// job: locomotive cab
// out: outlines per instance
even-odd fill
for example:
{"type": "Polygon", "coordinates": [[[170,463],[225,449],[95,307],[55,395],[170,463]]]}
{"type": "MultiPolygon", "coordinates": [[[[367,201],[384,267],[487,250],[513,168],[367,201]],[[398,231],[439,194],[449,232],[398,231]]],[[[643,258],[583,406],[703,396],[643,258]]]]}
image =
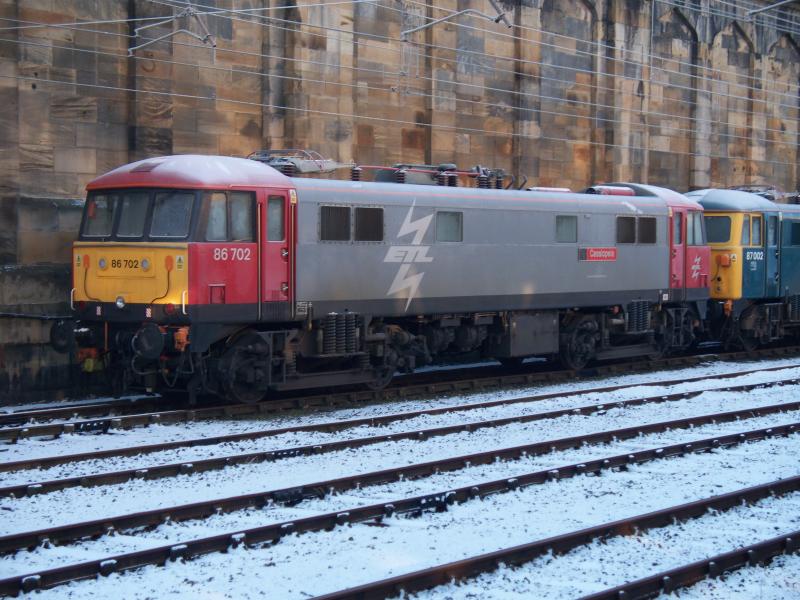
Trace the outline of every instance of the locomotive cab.
{"type": "Polygon", "coordinates": [[[749,349],[783,337],[788,324],[785,294],[781,284],[781,255],[780,206],[758,195],[736,190],[713,189],[689,193],[704,206],[709,245],[712,253],[712,276],[710,284],[710,310],[711,324],[717,338],[749,349]]]}
{"type": "MultiPolygon", "coordinates": [[[[199,366],[193,360],[220,340],[235,334],[242,323],[289,321],[292,317],[291,200],[294,196],[289,179],[268,166],[250,161],[220,157],[183,156],[149,160],[122,167],[90,183],[78,240],[73,245],[73,286],[70,300],[77,327],[78,358],[86,371],[110,366],[122,388],[134,378],[149,388],[159,387],[159,377],[174,385],[178,380],[196,377],[199,366]]],[[[65,350],[72,342],[63,325],[54,337],[65,350]]]]}

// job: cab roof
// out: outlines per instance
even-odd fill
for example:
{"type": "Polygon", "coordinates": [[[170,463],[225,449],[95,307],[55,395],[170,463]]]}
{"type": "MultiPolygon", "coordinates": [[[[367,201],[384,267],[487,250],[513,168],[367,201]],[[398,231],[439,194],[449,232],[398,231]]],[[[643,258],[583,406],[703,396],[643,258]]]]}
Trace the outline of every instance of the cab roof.
{"type": "Polygon", "coordinates": [[[690,198],[698,201],[706,210],[732,212],[759,211],[774,212],[780,210],[780,206],[771,201],[752,193],[737,190],[723,189],[706,189],[689,192],[685,194],[690,198]]]}
{"type": "Polygon", "coordinates": [[[647,184],[643,184],[622,182],[614,182],[606,185],[625,187],[632,189],[637,196],[646,196],[662,198],[669,207],[683,207],[700,210],[703,208],[695,198],[691,198],[686,195],[682,194],[671,189],[647,184]]]}
{"type": "Polygon", "coordinates": [[[205,188],[221,189],[243,186],[262,187],[294,187],[290,179],[272,167],[253,160],[233,157],[196,155],[175,155],[147,159],[124,165],[94,179],[86,186],[88,190],[130,187],[205,188]]]}

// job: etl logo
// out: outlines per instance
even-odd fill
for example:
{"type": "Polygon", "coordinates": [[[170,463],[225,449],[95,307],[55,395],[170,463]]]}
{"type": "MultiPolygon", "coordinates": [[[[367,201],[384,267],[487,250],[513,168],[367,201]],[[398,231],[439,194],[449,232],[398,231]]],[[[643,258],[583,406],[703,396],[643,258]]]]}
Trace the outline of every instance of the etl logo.
{"type": "Polygon", "coordinates": [[[414,205],[411,205],[396,237],[400,238],[414,233],[409,245],[396,245],[390,246],[384,259],[383,263],[400,263],[397,273],[387,293],[390,296],[407,289],[405,311],[408,310],[411,300],[416,296],[425,273],[421,271],[409,274],[413,265],[433,262],[433,257],[428,256],[429,246],[423,246],[422,242],[433,218],[433,213],[416,220],[412,220],[414,205]]]}
{"type": "Polygon", "coordinates": [[[698,279],[700,274],[701,266],[701,256],[695,257],[691,266],[691,279],[698,279]]]}

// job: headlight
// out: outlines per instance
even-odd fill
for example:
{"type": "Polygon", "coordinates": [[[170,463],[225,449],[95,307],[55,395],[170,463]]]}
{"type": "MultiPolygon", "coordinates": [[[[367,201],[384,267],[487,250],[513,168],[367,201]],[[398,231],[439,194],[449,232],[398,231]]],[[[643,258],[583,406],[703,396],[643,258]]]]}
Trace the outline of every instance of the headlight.
{"type": "Polygon", "coordinates": [[[118,309],[123,309],[125,306],[125,301],[124,297],[120,296],[119,295],[116,299],[116,305],[118,309]]]}
{"type": "Polygon", "coordinates": [[[107,262],[105,258],[100,258],[98,262],[98,265],[101,270],[105,270],[107,267],[107,262]]]}
{"type": "Polygon", "coordinates": [[[141,267],[144,271],[148,271],[150,268],[150,262],[147,258],[143,258],[141,262],[141,267]]]}

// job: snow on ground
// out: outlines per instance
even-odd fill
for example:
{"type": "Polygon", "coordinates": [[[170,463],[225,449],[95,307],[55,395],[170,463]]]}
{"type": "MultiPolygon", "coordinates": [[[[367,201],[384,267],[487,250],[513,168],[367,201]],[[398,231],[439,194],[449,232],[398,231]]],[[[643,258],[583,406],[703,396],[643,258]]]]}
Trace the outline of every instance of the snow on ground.
{"type": "MultiPolygon", "coordinates": [[[[272,547],[207,556],[186,564],[179,563],[57,588],[42,595],[80,598],[92,596],[159,597],[189,593],[196,597],[233,598],[259,596],[265,592],[274,597],[305,597],[567,531],[796,474],[800,434],[703,454],[654,462],[598,477],[585,476],[466,503],[442,514],[427,514],[418,519],[392,518],[387,527],[349,526],[323,533],[293,536],[272,547]]],[[[696,398],[629,409],[611,408],[601,415],[566,417],[417,441],[400,441],[329,454],[235,467],[216,472],[85,489],[77,488],[30,498],[0,500],[0,534],[251,492],[263,491],[398,465],[644,423],[797,400],[800,386],[784,386],[743,393],[707,392],[696,398]]],[[[601,457],[800,420],[800,411],[647,436],[627,441],[483,466],[385,486],[373,486],[287,508],[240,511],[206,520],[167,524],[151,531],[117,535],[70,546],[0,558],[0,577],[76,561],[326,512],[427,493],[601,457]]],[[[372,415],[598,386],[639,383],[733,372],[738,365],[715,363],[701,367],[496,393],[453,396],[440,400],[401,402],[301,416],[288,415],[262,420],[202,423],[144,428],[110,435],[67,435],[56,441],[30,440],[1,448],[0,460],[80,452],[96,447],[114,447],[372,415]]],[[[662,393],[717,387],[722,383],[711,380],[669,388],[646,386],[615,392],[419,418],[386,427],[357,429],[334,434],[314,433],[293,434],[244,443],[188,449],[145,456],[0,475],[2,485],[123,468],[342,439],[614,401],[662,393]]],[[[725,381],[727,385],[771,381],[799,375],[800,368],[725,381]]],[[[797,519],[799,502],[778,499],[780,515],[797,519]]],[[[758,362],[763,367],[797,364],[788,360],[758,362]]],[[[471,590],[483,598],[485,589],[466,586],[456,591],[471,590]]],[[[738,364],[741,370],[754,369],[755,362],[738,364]]],[[[756,530],[735,525],[730,533],[756,530]]],[[[616,572],[626,574],[624,558],[616,572]]],[[[589,585],[602,581],[588,577],[589,585]]],[[[634,546],[631,557],[642,551],[634,546]]]]}
{"type": "MultiPolygon", "coordinates": [[[[800,375],[798,359],[782,359],[734,363],[719,361],[688,368],[612,377],[598,380],[582,380],[552,385],[540,385],[483,393],[455,394],[416,400],[408,400],[305,414],[300,413],[273,415],[264,418],[220,420],[158,425],[124,431],[113,431],[106,434],[68,434],[55,439],[23,439],[12,445],[0,445],[0,461],[7,462],[56,454],[71,454],[126,447],[134,444],[157,443],[261,430],[269,428],[287,427],[413,411],[509,398],[521,398],[526,396],[578,391],[598,387],[621,385],[642,385],[611,393],[584,395],[571,405],[578,406],[596,401],[616,401],[661,393],[668,388],[648,384],[661,381],[731,373],[756,369],[786,366],[787,370],[751,374],[741,377],[717,381],[690,382],[669,388],[669,393],[698,390],[714,387],[771,381],[800,375]]],[[[532,402],[535,413],[564,405],[562,401],[555,403],[532,402]]]]}
{"type": "MultiPolygon", "coordinates": [[[[407,412],[446,405],[473,404],[501,398],[519,398],[558,391],[582,390],[591,387],[606,387],[605,383],[588,385],[552,386],[492,394],[460,395],[442,402],[430,401],[365,407],[363,413],[350,409],[303,416],[274,417],[264,420],[220,420],[169,425],[155,425],[148,428],[123,431],[112,431],[106,434],[82,433],[64,435],[57,439],[24,439],[14,444],[0,445],[0,461],[7,462],[39,457],[89,452],[138,445],[207,437],[252,431],[407,412]]],[[[454,423],[493,419],[603,403],[609,403],[666,393],[688,392],[718,387],[770,382],[800,376],[800,368],[789,368],[778,371],[751,374],[720,382],[712,379],[686,383],[670,387],[643,385],[605,393],[591,392],[574,397],[518,403],[482,409],[475,409],[440,415],[426,415],[377,428],[361,427],[333,433],[311,432],[273,436],[256,440],[225,444],[226,453],[260,451],[310,443],[320,443],[370,435],[444,426],[454,423]]],[[[220,446],[198,446],[139,457],[118,458],[104,461],[105,469],[139,468],[144,465],[161,464],[194,460],[219,455],[220,446]]],[[[57,467],[42,473],[38,480],[61,477],[62,470],[57,467]]],[[[98,464],[86,463],[74,473],[83,474],[97,469],[98,464]]],[[[736,410],[724,401],[732,395],[728,393],[717,406],[723,406],[717,410],[736,410]]],[[[681,373],[669,373],[669,379],[692,375],[681,373]]],[[[2,478],[14,483],[13,475],[9,474],[2,478]]],[[[705,375],[704,369],[692,376],[705,375]]],[[[725,373],[734,371],[729,365],[725,373]]]]}
{"type": "MultiPolygon", "coordinates": [[[[86,593],[107,596],[124,586],[127,598],[161,597],[187,590],[187,582],[196,581],[208,597],[235,598],[256,597],[265,592],[276,598],[303,598],[426,567],[471,556],[714,495],[796,474],[796,453],[800,448],[798,435],[791,438],[758,442],[737,448],[651,463],[597,477],[585,476],[544,484],[461,504],[444,513],[426,513],[416,519],[397,517],[386,520],[384,528],[361,524],[339,527],[332,531],[292,536],[273,546],[204,556],[191,562],[170,564],[167,568],[149,567],[135,572],[72,585],[41,595],[45,597],[83,597],[86,593]]],[[[787,516],[788,530],[796,529],[799,522],[797,494],[788,499],[775,499],[777,511],[787,516]]],[[[726,519],[728,530],[750,530],[749,517],[726,519]]],[[[25,564],[32,567],[47,550],[24,555],[25,564]]],[[[196,534],[195,524],[173,524],[175,528],[196,534]]],[[[637,562],[641,550],[634,545],[626,561],[637,562]]],[[[339,499],[342,505],[353,505],[352,497],[339,499]]],[[[708,531],[724,529],[717,525],[708,527],[708,531]]],[[[266,511],[262,520],[268,520],[272,511],[266,511]]],[[[186,534],[175,537],[174,542],[190,536],[186,534]]],[[[3,560],[3,572],[10,566],[3,560]]],[[[765,518],[772,525],[774,517],[765,518]]]]}
{"type": "Polygon", "coordinates": [[[684,600],[787,600],[800,598],[800,556],[796,555],[775,557],[770,565],[745,568],[728,574],[724,578],[705,580],[685,589],[679,590],[669,597],[684,600]]]}
{"type": "MultiPolygon", "coordinates": [[[[789,400],[797,397],[800,386],[787,386],[778,391],[770,388],[737,394],[735,398],[725,392],[708,392],[686,400],[626,408],[612,408],[599,415],[570,415],[550,420],[520,423],[430,438],[424,441],[400,440],[312,456],[293,457],[269,463],[242,464],[219,470],[155,480],[135,479],[119,485],[90,488],[71,488],[46,494],[0,502],[0,508],[12,507],[14,518],[0,522],[0,535],[34,528],[42,528],[74,520],[70,512],[59,510],[63,506],[80,506],[97,518],[173,505],[178,497],[184,503],[311,483],[326,479],[467,454],[490,449],[507,447],[643,424],[780,402],[781,396],[789,400]]],[[[79,470],[66,464],[43,471],[26,471],[4,474],[3,480],[11,484],[52,479],[56,475],[76,475],[87,468],[84,463],[79,470]]],[[[261,442],[264,448],[286,447],[316,443],[346,436],[313,432],[302,434],[289,434],[261,442]]],[[[767,425],[800,421],[800,410],[775,418],[765,417],[767,425]]],[[[346,437],[364,437],[370,434],[387,432],[392,428],[375,429],[364,427],[346,437]]],[[[115,459],[101,463],[102,469],[116,469],[121,464],[131,467],[130,459],[115,459]]],[[[215,447],[215,454],[232,454],[228,447],[215,447]]],[[[143,457],[140,464],[154,464],[152,457],[143,457]]],[[[401,430],[411,427],[403,424],[401,430]]]]}
{"type": "MultiPolygon", "coordinates": [[[[516,568],[504,567],[493,573],[483,575],[462,584],[446,585],[412,596],[419,599],[465,600],[479,596],[482,600],[503,599],[514,597],[553,599],[578,598],[738,548],[800,529],[800,492],[781,498],[769,498],[750,506],[741,506],[727,512],[713,513],[674,526],[652,529],[634,536],[615,537],[576,549],[563,556],[546,556],[516,568]]],[[[800,597],[800,569],[790,573],[769,590],[781,589],[785,595],[760,595],[751,587],[752,595],[739,597],[754,600],[766,597],[786,599],[800,597]]],[[[705,584],[692,591],[676,593],[680,598],[701,598],[706,600],[711,596],[704,592],[716,586],[705,584]]],[[[739,586],[730,580],[722,588],[731,591],[739,586]]],[[[760,586],[763,590],[765,572],[762,568],[760,586]]],[[[715,597],[729,599],[731,595],[718,595],[715,597]]]]}

